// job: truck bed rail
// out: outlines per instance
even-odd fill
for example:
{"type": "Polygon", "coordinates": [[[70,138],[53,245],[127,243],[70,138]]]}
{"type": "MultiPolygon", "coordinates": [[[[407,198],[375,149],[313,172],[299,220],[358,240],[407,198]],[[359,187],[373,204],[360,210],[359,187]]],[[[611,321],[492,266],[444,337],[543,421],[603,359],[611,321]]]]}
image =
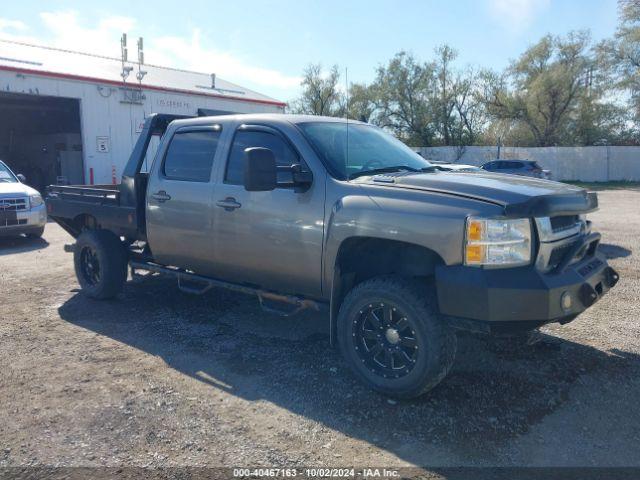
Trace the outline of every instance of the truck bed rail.
{"type": "Polygon", "coordinates": [[[47,196],[53,198],[57,198],[94,203],[103,204],[107,203],[112,204],[119,204],[119,194],[120,194],[118,185],[108,185],[86,186],[82,185],[62,186],[52,185],[47,188],[47,196]]]}

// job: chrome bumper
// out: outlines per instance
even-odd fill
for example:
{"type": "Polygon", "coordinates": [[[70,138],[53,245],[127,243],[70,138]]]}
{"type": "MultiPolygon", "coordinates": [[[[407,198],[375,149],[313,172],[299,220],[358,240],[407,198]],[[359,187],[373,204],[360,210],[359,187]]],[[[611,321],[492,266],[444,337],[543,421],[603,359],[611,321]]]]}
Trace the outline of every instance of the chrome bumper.
{"type": "Polygon", "coordinates": [[[21,233],[27,233],[32,230],[36,230],[46,225],[47,219],[46,204],[41,205],[30,209],[21,210],[16,212],[17,224],[13,225],[8,225],[0,223],[0,236],[13,235],[17,235],[21,233]]]}

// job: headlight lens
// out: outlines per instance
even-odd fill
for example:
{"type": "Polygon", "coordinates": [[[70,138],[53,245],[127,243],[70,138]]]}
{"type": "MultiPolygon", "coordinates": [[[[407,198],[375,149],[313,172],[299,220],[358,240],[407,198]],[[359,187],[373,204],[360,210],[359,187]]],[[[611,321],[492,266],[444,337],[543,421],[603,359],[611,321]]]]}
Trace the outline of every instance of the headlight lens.
{"type": "Polygon", "coordinates": [[[524,265],[531,262],[531,223],[529,219],[486,219],[475,217],[468,217],[466,227],[465,256],[465,264],[470,265],[511,266],[524,265]]]}
{"type": "Polygon", "coordinates": [[[41,195],[39,194],[33,194],[35,195],[30,195],[30,204],[31,208],[37,207],[43,204],[44,202],[41,195]]]}

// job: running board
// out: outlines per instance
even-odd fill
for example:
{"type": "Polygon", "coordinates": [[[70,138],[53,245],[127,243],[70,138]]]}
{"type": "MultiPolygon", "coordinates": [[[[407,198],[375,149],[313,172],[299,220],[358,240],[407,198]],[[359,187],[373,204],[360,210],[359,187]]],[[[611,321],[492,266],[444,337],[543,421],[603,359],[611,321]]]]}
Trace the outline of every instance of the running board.
{"type": "Polygon", "coordinates": [[[266,311],[283,316],[290,316],[307,309],[318,311],[327,307],[326,303],[296,296],[284,295],[253,287],[233,283],[200,275],[175,267],[169,267],[150,262],[130,261],[130,265],[132,277],[136,278],[136,270],[144,270],[155,273],[167,274],[176,276],[179,289],[186,293],[201,295],[215,287],[222,288],[247,294],[258,296],[262,308],[266,311]]]}

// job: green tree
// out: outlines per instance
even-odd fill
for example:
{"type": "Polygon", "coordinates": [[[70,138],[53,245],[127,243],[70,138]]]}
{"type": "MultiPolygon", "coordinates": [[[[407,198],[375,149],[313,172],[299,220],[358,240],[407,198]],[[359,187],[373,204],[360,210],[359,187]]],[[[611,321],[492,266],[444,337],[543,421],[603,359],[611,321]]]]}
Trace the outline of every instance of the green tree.
{"type": "Polygon", "coordinates": [[[459,136],[457,120],[460,120],[455,117],[456,107],[456,103],[459,87],[457,75],[452,71],[452,62],[457,58],[457,52],[446,44],[436,48],[436,59],[433,64],[434,74],[436,78],[435,87],[436,87],[430,102],[434,104],[435,108],[435,119],[436,128],[444,145],[453,145],[459,136]]]}
{"type": "Polygon", "coordinates": [[[496,119],[523,123],[531,133],[535,146],[548,146],[562,143],[563,135],[572,115],[576,111],[581,99],[589,92],[589,73],[593,68],[593,62],[589,52],[590,39],[587,32],[572,32],[565,38],[546,36],[522,54],[520,58],[513,63],[502,78],[495,76],[491,81],[485,103],[490,114],[496,119]]]}
{"type": "Polygon", "coordinates": [[[376,93],[378,111],[374,122],[384,128],[390,129],[397,136],[409,144],[416,146],[428,146],[433,145],[436,133],[434,123],[434,105],[428,100],[435,88],[434,66],[430,64],[420,62],[407,52],[399,52],[385,65],[378,68],[376,79],[372,87],[376,93]]]}
{"type": "Polygon", "coordinates": [[[321,64],[312,64],[307,66],[303,74],[303,79],[301,83],[302,90],[301,96],[293,101],[289,105],[289,111],[293,113],[330,116],[342,116],[345,111],[345,98],[343,92],[339,89],[340,73],[337,65],[335,65],[329,70],[328,74],[324,75],[321,64]]]}
{"type": "Polygon", "coordinates": [[[628,92],[629,106],[636,123],[640,122],[640,0],[618,0],[619,22],[616,32],[613,38],[602,42],[599,46],[600,59],[608,69],[607,73],[611,76],[608,80],[612,81],[617,89],[628,92]]]}
{"type": "Polygon", "coordinates": [[[375,122],[375,116],[377,109],[377,93],[374,86],[356,83],[352,83],[349,87],[347,102],[347,112],[349,118],[369,123],[375,122]]]}

